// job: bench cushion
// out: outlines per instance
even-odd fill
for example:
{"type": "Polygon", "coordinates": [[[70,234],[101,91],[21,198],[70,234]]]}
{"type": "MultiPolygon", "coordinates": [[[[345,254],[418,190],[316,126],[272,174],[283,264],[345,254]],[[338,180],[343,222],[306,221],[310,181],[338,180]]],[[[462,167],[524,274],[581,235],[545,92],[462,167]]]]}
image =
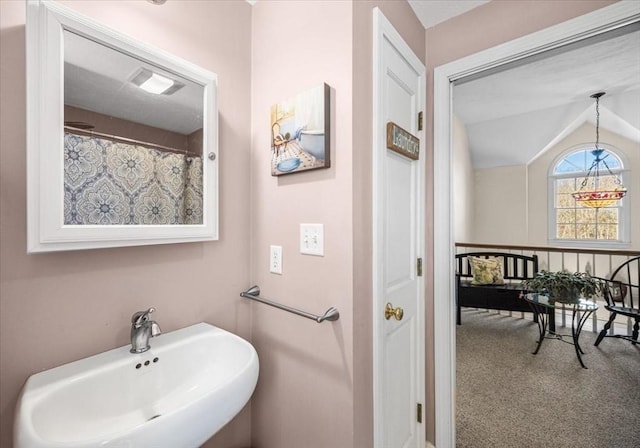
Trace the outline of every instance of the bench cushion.
{"type": "Polygon", "coordinates": [[[483,258],[477,257],[469,257],[473,278],[471,282],[474,285],[499,285],[504,284],[504,280],[503,275],[504,267],[501,259],[496,257],[483,258]]]}

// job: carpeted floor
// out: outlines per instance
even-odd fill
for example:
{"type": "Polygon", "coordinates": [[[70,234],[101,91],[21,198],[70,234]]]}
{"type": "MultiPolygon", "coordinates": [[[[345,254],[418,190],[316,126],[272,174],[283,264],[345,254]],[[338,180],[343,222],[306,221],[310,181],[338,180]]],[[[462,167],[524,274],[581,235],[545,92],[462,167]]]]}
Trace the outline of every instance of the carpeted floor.
{"type": "MultiPolygon", "coordinates": [[[[584,330],[579,341],[585,353],[582,358],[588,369],[581,368],[572,345],[549,339],[544,341],[538,355],[532,355],[538,336],[538,326],[531,321],[481,310],[465,309],[462,316],[462,326],[457,326],[457,382],[456,423],[458,448],[510,447],[599,448],[640,448],[640,346],[620,339],[605,338],[599,347],[594,347],[595,334],[584,330]]],[[[570,334],[570,328],[559,328],[557,332],[570,334]]]]}

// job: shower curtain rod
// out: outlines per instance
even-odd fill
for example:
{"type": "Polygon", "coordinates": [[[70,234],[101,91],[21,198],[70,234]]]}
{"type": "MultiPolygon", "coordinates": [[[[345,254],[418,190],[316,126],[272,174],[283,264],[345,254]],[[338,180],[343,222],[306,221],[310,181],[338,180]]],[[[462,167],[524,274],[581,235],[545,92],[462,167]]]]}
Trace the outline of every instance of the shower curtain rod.
{"type": "Polygon", "coordinates": [[[131,143],[138,144],[156,149],[160,149],[169,152],[200,157],[202,155],[186,150],[182,150],[153,143],[128,138],[89,130],[87,130],[70,126],[64,126],[64,130],[69,130],[75,133],[79,133],[91,136],[105,137],[106,138],[126,143],[131,143]]]}

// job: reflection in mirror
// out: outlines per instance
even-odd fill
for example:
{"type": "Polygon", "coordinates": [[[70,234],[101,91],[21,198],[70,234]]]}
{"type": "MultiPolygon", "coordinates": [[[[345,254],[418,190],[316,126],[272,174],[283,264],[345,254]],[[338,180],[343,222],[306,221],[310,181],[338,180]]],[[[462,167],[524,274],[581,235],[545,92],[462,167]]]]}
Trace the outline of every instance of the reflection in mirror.
{"type": "Polygon", "coordinates": [[[203,87],[182,77],[69,31],[64,31],[64,192],[64,225],[165,224],[202,224],[202,169],[203,87]]]}
{"type": "Polygon", "coordinates": [[[218,238],[217,78],[214,73],[110,29],[58,3],[41,0],[27,0],[27,88],[28,212],[27,251],[36,252],[214,240],[218,238]]]}

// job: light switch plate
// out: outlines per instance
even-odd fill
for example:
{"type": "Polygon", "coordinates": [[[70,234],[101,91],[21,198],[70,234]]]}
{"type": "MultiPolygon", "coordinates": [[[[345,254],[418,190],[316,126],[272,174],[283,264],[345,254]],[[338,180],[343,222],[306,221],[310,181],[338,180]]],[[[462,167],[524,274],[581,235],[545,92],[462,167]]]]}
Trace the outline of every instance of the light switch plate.
{"type": "Polygon", "coordinates": [[[324,228],[323,224],[300,224],[300,253],[305,254],[319,256],[324,256],[324,228]]]}
{"type": "Polygon", "coordinates": [[[282,246],[271,245],[270,248],[270,262],[269,260],[270,265],[269,269],[271,273],[279,274],[282,275],[282,267],[283,257],[282,246]]]}

